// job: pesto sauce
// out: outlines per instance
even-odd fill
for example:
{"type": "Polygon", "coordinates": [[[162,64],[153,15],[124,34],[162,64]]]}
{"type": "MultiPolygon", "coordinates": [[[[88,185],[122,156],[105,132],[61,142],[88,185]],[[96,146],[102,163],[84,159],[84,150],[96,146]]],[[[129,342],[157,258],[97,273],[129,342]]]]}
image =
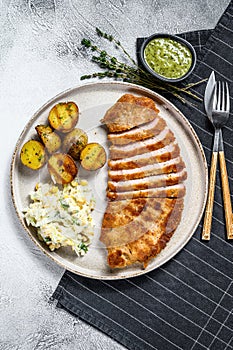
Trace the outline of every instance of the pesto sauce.
{"type": "Polygon", "coordinates": [[[144,57],[147,63],[153,71],[162,76],[167,78],[176,79],[181,77],[185,75],[189,70],[192,64],[192,55],[190,50],[186,46],[179,42],[168,38],[162,38],[156,38],[150,41],[146,46],[144,52],[144,57]]]}

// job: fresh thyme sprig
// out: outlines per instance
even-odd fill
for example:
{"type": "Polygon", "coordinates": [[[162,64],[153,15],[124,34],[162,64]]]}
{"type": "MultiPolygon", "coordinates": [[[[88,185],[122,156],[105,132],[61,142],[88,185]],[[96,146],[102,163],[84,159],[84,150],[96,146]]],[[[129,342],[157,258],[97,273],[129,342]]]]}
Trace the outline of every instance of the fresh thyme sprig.
{"type": "Polygon", "coordinates": [[[116,47],[120,49],[130,62],[132,65],[120,61],[116,57],[111,55],[105,50],[100,49],[98,46],[93,44],[90,40],[85,38],[81,40],[81,44],[86,48],[96,53],[92,57],[92,61],[96,63],[100,68],[105,69],[104,71],[86,75],[81,76],[81,80],[93,78],[97,78],[102,79],[106,77],[127,82],[129,82],[144,86],[150,89],[163,91],[165,93],[169,93],[176,97],[184,103],[188,102],[183,95],[188,95],[188,96],[198,100],[203,100],[198,96],[189,90],[192,88],[192,87],[202,83],[204,80],[189,84],[183,87],[181,87],[164,82],[156,80],[153,76],[141,68],[130,55],[119,41],[114,38],[113,36],[103,32],[98,28],[96,28],[97,35],[109,41],[114,43],[116,47]]]}
{"type": "Polygon", "coordinates": [[[129,54],[125,49],[119,40],[116,40],[113,36],[103,32],[98,28],[96,28],[96,31],[99,36],[104,38],[111,42],[112,41],[114,42],[116,46],[122,50],[123,52],[136,67],[137,65],[137,63],[135,61],[129,54]]]}

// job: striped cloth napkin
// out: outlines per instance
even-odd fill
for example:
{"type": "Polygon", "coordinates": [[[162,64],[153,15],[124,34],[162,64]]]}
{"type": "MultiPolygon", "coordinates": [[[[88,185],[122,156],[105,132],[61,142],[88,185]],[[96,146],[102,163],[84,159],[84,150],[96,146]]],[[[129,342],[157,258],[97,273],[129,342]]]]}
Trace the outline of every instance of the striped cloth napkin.
{"type": "MultiPolygon", "coordinates": [[[[196,350],[228,350],[233,349],[233,247],[232,242],[228,242],[225,237],[225,228],[219,171],[217,177],[213,222],[210,243],[202,242],[200,238],[202,227],[201,223],[192,238],[182,251],[163,266],[147,274],[134,278],[115,281],[102,281],[85,278],[66,271],[53,295],[57,302],[57,307],[63,308],[102,331],[129,349],[134,350],[175,350],[179,349],[196,350]]],[[[217,79],[229,81],[231,94],[231,110],[233,110],[232,102],[233,92],[232,82],[233,78],[233,3],[232,0],[214,30],[181,34],[195,46],[198,56],[198,64],[190,79],[194,81],[209,77],[211,71],[215,70],[217,79]]],[[[191,107],[171,99],[189,120],[201,140],[209,164],[210,163],[213,130],[201,104],[191,107]]],[[[230,187],[233,194],[233,150],[232,141],[233,121],[232,113],[228,123],[223,132],[227,166],[229,175],[230,187]]],[[[196,93],[203,97],[205,83],[195,89],[196,93]]],[[[140,38],[137,43],[138,48],[141,42],[140,38]]]]}

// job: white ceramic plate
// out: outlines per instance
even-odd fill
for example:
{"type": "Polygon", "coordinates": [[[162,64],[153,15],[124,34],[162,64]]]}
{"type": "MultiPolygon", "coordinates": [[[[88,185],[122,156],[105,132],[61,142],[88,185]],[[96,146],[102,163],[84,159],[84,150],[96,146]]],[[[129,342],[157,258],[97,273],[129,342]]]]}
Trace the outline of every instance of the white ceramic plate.
{"type": "Polygon", "coordinates": [[[192,236],[201,218],[205,206],[207,191],[207,166],[205,156],[199,140],[190,124],[181,112],[163,97],[145,88],[126,83],[110,82],[103,82],[84,85],[70,89],[58,95],[45,104],[31,119],[25,127],[20,136],[13,155],[11,170],[11,186],[14,205],[20,221],[26,231],[38,247],[58,264],[71,271],[83,276],[99,279],[121,279],[141,275],[160,266],[166,262],[182,249],[192,236]],[[79,171],[79,176],[88,180],[96,198],[96,208],[94,212],[95,228],[95,236],[87,254],[81,258],[77,257],[73,254],[61,249],[51,253],[46,245],[39,241],[34,230],[26,226],[23,218],[22,211],[29,203],[29,192],[33,190],[35,185],[39,181],[45,182],[50,179],[45,165],[41,171],[32,171],[21,164],[19,155],[22,145],[28,140],[36,136],[35,125],[47,123],[48,112],[54,104],[64,101],[73,101],[77,103],[81,113],[77,127],[84,129],[88,134],[90,142],[100,142],[107,150],[106,132],[99,122],[108,108],[112,105],[125,93],[130,93],[141,96],[146,96],[154,99],[160,110],[160,115],[166,120],[168,125],[174,133],[181,149],[181,154],[186,164],[188,175],[186,182],[186,192],[184,209],[181,222],[171,240],[158,256],[149,263],[148,267],[144,271],[139,265],[114,271],[109,270],[106,261],[106,251],[99,238],[101,223],[106,204],[105,193],[107,178],[107,165],[98,171],[92,172],[79,171]]]}

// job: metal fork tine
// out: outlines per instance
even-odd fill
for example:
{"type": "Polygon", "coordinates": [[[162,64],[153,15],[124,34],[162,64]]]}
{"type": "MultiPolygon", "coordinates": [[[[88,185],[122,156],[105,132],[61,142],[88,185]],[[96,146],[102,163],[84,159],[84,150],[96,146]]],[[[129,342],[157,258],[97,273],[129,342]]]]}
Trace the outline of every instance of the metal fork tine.
{"type": "Polygon", "coordinates": [[[225,111],[225,84],[226,83],[222,82],[222,87],[221,102],[221,110],[224,111],[225,111]]]}
{"type": "Polygon", "coordinates": [[[217,107],[217,83],[214,87],[213,103],[213,109],[214,111],[217,107]]]}
{"type": "Polygon", "coordinates": [[[228,84],[229,83],[225,82],[226,94],[226,112],[228,112],[229,114],[230,108],[230,100],[229,89],[228,84]]]}
{"type": "Polygon", "coordinates": [[[217,98],[217,110],[221,110],[221,83],[220,80],[217,84],[218,97],[217,98]]]}

